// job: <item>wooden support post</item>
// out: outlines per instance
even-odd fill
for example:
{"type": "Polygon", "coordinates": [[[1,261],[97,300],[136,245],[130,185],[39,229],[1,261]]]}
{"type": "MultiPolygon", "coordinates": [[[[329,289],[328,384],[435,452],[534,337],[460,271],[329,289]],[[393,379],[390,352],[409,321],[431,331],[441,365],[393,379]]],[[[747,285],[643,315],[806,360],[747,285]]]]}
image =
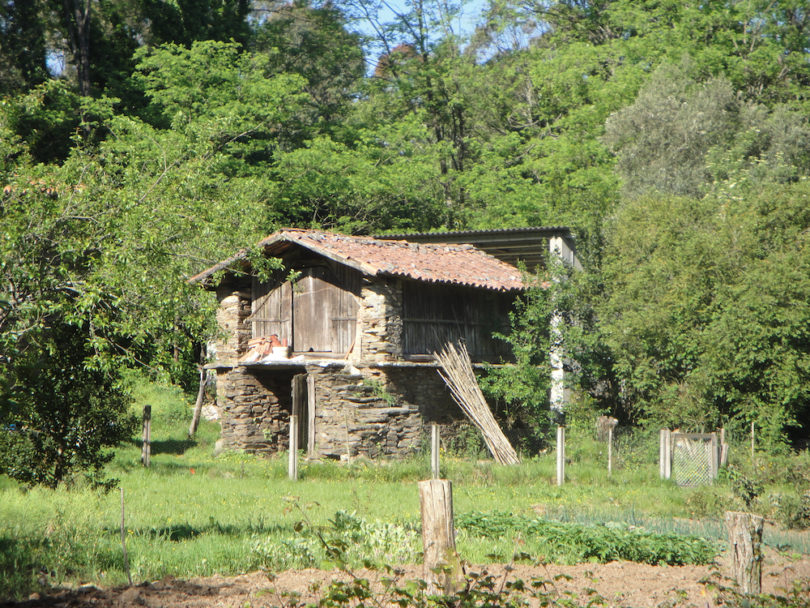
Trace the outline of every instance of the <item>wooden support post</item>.
{"type": "Polygon", "coordinates": [[[431,423],[431,463],[432,479],[440,479],[440,458],[439,454],[440,450],[440,432],[439,425],[435,423],[431,423]]]}
{"type": "Polygon", "coordinates": [[[762,568],[762,559],[761,546],[764,518],[749,513],[735,512],[725,512],[725,526],[729,536],[732,564],[731,562],[732,576],[738,584],[742,592],[748,594],[759,594],[761,590],[762,568]]]}
{"type": "Polygon", "coordinates": [[[143,423],[142,438],[142,462],[143,466],[148,468],[150,466],[151,458],[151,405],[145,405],[143,409],[143,414],[142,419],[143,423]]]}
{"type": "Polygon", "coordinates": [[[710,446],[710,475],[711,479],[716,479],[718,475],[720,456],[720,446],[718,442],[718,438],[717,433],[711,433],[710,446]]]}
{"type": "Polygon", "coordinates": [[[451,595],[462,587],[463,581],[459,557],[456,550],[452,495],[452,483],[448,480],[435,479],[418,482],[420,500],[424,558],[424,570],[423,575],[429,594],[440,594],[451,595]]]}
{"type": "Polygon", "coordinates": [[[557,486],[563,486],[565,475],[565,427],[561,426],[557,426],[557,443],[556,456],[557,460],[556,464],[557,486]]]}
{"type": "Polygon", "coordinates": [[[613,426],[608,427],[608,475],[610,476],[612,475],[613,453],[613,426]]]}
{"type": "Polygon", "coordinates": [[[307,437],[307,457],[311,459],[316,457],[317,453],[316,448],[316,436],[315,432],[316,408],[315,377],[308,373],[306,378],[307,394],[307,412],[308,416],[307,437]]]}
{"type": "Polygon", "coordinates": [[[304,408],[304,402],[306,395],[306,377],[303,373],[293,376],[292,383],[292,409],[289,422],[289,432],[288,471],[289,479],[295,481],[298,479],[298,457],[299,441],[301,440],[299,422],[301,414],[304,408]]]}

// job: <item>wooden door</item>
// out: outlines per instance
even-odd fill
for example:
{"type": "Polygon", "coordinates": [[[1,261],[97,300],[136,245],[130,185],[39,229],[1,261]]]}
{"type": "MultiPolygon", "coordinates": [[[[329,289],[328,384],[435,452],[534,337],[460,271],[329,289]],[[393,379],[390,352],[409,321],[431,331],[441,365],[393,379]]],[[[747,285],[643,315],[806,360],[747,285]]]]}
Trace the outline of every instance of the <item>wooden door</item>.
{"type": "Polygon", "coordinates": [[[313,267],[304,270],[293,286],[293,350],[297,352],[334,353],[334,342],[331,338],[331,320],[339,306],[339,288],[328,280],[330,278],[327,269],[322,267],[313,267]]]}
{"type": "Polygon", "coordinates": [[[339,267],[335,273],[323,266],[311,266],[303,269],[295,282],[261,283],[253,279],[252,322],[252,337],[264,337],[276,334],[281,339],[287,338],[295,353],[317,353],[333,355],[343,355],[350,351],[354,343],[358,306],[355,294],[360,295],[360,274],[350,269],[339,267]]]}
{"type": "Polygon", "coordinates": [[[292,290],[290,282],[286,281],[281,283],[273,282],[261,283],[254,277],[252,285],[252,302],[251,331],[252,337],[267,337],[274,334],[283,340],[285,338],[292,343],[292,290]]]}

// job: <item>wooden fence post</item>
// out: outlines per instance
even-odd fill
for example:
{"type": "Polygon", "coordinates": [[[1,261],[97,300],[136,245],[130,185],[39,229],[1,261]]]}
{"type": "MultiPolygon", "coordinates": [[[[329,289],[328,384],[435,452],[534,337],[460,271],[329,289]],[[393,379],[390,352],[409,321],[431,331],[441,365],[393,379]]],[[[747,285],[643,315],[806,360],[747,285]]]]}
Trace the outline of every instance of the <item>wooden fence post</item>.
{"type": "Polygon", "coordinates": [[[720,453],[720,446],[718,442],[717,432],[711,433],[710,446],[710,476],[712,480],[717,478],[719,469],[720,453]]]}
{"type": "Polygon", "coordinates": [[[565,427],[561,426],[557,426],[557,447],[556,454],[557,460],[556,464],[557,484],[558,486],[562,486],[564,482],[565,472],[565,427]]]}
{"type": "Polygon", "coordinates": [[[289,441],[288,464],[288,475],[290,480],[294,481],[298,480],[298,415],[291,415],[289,423],[289,441]]]}
{"type": "Polygon", "coordinates": [[[292,384],[292,409],[289,421],[288,464],[288,475],[290,480],[295,481],[298,479],[298,460],[299,438],[300,432],[299,425],[300,415],[304,407],[304,402],[306,390],[306,376],[301,373],[293,377],[292,384]]]}
{"type": "Polygon", "coordinates": [[[148,468],[150,466],[151,456],[151,405],[145,405],[143,409],[143,414],[142,419],[143,423],[142,438],[142,462],[143,466],[148,468]]]}
{"type": "Polygon", "coordinates": [[[752,420],[750,429],[751,451],[751,459],[753,464],[755,457],[755,424],[752,420]]]}
{"type": "Polygon", "coordinates": [[[431,423],[431,463],[432,479],[440,479],[440,461],[439,457],[440,447],[440,434],[439,425],[435,423],[431,423]]]}
{"type": "Polygon", "coordinates": [[[612,455],[613,449],[612,451],[613,445],[613,426],[611,425],[608,429],[608,476],[612,476],[613,453],[612,455]]]}
{"type": "Polygon", "coordinates": [[[435,479],[418,482],[420,499],[424,560],[424,570],[423,574],[428,594],[440,594],[451,595],[461,587],[463,580],[459,558],[456,550],[452,495],[452,483],[448,480],[435,479]]]}
{"type": "Polygon", "coordinates": [[[668,429],[661,429],[659,436],[659,471],[661,479],[671,479],[671,431],[668,429]]]}
{"type": "Polygon", "coordinates": [[[761,545],[764,519],[762,517],[747,513],[739,512],[725,512],[725,526],[728,532],[732,561],[732,576],[737,582],[742,592],[748,594],[757,594],[761,592],[762,565],[761,545]]]}
{"type": "Polygon", "coordinates": [[[206,378],[207,373],[203,365],[201,363],[198,367],[199,371],[199,383],[198,392],[188,433],[188,436],[191,440],[194,436],[198,427],[205,395],[206,378]]]}
{"type": "Polygon", "coordinates": [[[726,432],[725,427],[721,427],[720,436],[720,462],[719,464],[721,468],[728,466],[728,456],[729,448],[728,444],[726,440],[726,432]]]}

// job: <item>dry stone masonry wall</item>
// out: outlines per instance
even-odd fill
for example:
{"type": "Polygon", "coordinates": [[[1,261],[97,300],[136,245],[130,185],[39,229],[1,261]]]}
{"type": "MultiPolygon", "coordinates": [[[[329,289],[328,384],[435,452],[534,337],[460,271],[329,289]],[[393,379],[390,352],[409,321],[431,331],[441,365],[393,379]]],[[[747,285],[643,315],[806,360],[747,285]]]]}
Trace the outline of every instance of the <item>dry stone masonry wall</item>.
{"type": "Polygon", "coordinates": [[[256,452],[276,453],[287,449],[289,440],[288,435],[289,416],[291,409],[291,374],[265,371],[241,367],[229,369],[219,369],[217,376],[217,405],[221,415],[221,445],[228,449],[256,452]]]}
{"type": "Polygon", "coordinates": [[[235,365],[238,359],[246,350],[248,341],[250,337],[250,326],[249,319],[251,312],[250,293],[236,289],[232,286],[222,285],[217,290],[219,305],[217,312],[217,321],[221,336],[216,340],[215,349],[218,363],[222,365],[235,365]]]}
{"type": "Polygon", "coordinates": [[[315,416],[316,454],[322,457],[345,459],[362,455],[370,458],[387,457],[402,457],[417,451],[421,441],[422,421],[418,408],[410,404],[398,402],[395,396],[387,393],[383,384],[362,374],[335,367],[307,369],[313,375],[317,406],[315,416]]]}
{"type": "Polygon", "coordinates": [[[362,286],[360,306],[358,312],[358,322],[361,333],[360,359],[366,361],[390,361],[402,357],[402,287],[400,281],[379,281],[362,286]]]}

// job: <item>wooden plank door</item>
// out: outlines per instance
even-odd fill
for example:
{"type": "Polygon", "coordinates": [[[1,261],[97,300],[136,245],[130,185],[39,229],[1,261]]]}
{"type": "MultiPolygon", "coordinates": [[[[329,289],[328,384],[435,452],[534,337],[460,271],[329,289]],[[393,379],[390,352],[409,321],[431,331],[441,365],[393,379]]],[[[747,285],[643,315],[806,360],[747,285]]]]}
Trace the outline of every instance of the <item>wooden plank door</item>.
{"type": "Polygon", "coordinates": [[[338,305],[339,297],[338,288],[328,281],[328,271],[320,266],[305,269],[293,286],[293,350],[296,352],[333,353],[333,343],[331,339],[331,320],[338,305]]]}
{"type": "Polygon", "coordinates": [[[287,338],[291,343],[292,339],[292,289],[289,280],[282,283],[261,283],[254,276],[252,286],[252,300],[251,331],[252,337],[267,337],[274,334],[281,339],[287,338]]]}
{"type": "Polygon", "coordinates": [[[360,274],[350,269],[341,267],[338,271],[337,282],[340,286],[337,290],[336,307],[331,318],[332,332],[333,352],[343,354],[348,353],[354,346],[358,306],[354,293],[360,294],[360,274]]]}

